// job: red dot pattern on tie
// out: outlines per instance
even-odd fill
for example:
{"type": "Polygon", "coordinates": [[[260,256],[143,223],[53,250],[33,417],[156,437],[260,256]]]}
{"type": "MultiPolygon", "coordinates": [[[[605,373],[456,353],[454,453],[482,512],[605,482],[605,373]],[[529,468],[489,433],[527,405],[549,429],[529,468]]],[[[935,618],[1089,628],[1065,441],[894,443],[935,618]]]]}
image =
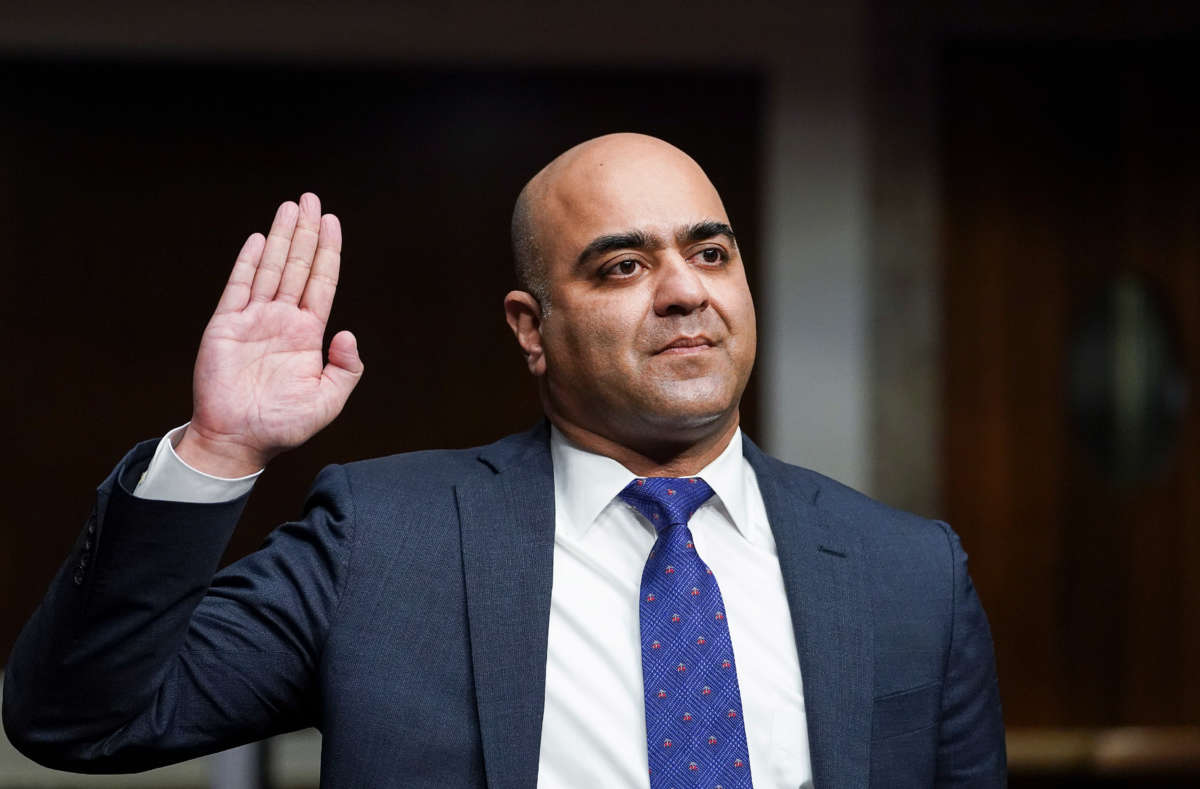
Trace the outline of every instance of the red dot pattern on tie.
{"type": "Polygon", "coordinates": [[[697,552],[687,522],[712,494],[711,488],[700,479],[646,478],[632,481],[619,496],[645,517],[659,533],[643,572],[640,610],[649,766],[652,789],[723,786],[729,789],[746,789],[752,785],[734,656],[718,582],[697,552]]]}

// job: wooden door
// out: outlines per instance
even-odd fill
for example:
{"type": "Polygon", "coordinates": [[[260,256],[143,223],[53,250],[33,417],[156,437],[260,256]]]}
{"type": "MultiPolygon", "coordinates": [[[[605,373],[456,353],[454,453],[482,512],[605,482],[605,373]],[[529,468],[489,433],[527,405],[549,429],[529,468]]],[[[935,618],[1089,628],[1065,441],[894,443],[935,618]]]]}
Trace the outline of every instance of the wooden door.
{"type": "MultiPolygon", "coordinates": [[[[970,552],[972,573],[993,625],[1006,718],[1010,726],[1200,724],[1200,425],[1196,405],[1200,350],[1200,113],[1194,81],[1200,59],[1183,47],[959,47],[950,51],[943,64],[945,422],[943,452],[945,510],[970,552]],[[1157,425],[1160,445],[1129,467],[1115,468],[1105,449],[1104,425],[1080,415],[1078,372],[1090,334],[1117,284],[1133,282],[1159,323],[1175,365],[1173,391],[1151,393],[1175,403],[1170,423],[1157,425]]],[[[1112,386],[1140,386],[1129,378],[1146,359],[1135,347],[1133,372],[1112,368],[1112,386]]]]}

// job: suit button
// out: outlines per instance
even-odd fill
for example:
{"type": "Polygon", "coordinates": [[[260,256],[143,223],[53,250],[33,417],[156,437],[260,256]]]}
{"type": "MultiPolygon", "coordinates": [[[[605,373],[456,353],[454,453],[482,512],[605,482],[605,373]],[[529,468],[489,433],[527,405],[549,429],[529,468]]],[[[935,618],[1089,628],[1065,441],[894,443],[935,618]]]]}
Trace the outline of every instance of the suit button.
{"type": "Polygon", "coordinates": [[[89,521],[86,531],[88,535],[94,535],[96,528],[94,519],[89,521]]]}
{"type": "Polygon", "coordinates": [[[90,551],[93,546],[91,539],[85,539],[83,547],[85,551],[90,551]]]}
{"type": "Polygon", "coordinates": [[[84,581],[84,574],[82,568],[77,569],[73,577],[73,581],[76,586],[81,586],[84,581]]]}
{"type": "Polygon", "coordinates": [[[79,558],[79,569],[81,570],[87,567],[89,560],[89,555],[86,553],[82,553],[79,558]]]}

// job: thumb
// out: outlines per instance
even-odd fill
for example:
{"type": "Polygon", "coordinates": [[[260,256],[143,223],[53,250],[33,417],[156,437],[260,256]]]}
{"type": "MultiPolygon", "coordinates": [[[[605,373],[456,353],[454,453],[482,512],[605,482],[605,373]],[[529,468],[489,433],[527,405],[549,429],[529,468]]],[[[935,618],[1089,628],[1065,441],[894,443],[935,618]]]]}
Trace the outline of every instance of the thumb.
{"type": "Polygon", "coordinates": [[[365,369],[358,352],[356,337],[350,332],[343,330],[335,335],[331,341],[328,354],[328,361],[322,373],[323,382],[330,384],[332,388],[331,395],[343,403],[360,379],[365,369]]]}

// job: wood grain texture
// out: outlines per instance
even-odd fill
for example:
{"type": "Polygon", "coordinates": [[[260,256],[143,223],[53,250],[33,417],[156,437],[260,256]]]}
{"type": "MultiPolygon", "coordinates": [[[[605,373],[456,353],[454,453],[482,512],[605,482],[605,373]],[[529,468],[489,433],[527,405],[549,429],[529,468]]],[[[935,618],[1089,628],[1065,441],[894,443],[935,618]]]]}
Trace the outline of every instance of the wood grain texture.
{"type": "Polygon", "coordinates": [[[1200,723],[1200,700],[1195,676],[1200,638],[1200,456],[1194,380],[1200,368],[1200,175],[1195,152],[1200,116],[1188,95],[1188,72],[1197,59],[1183,48],[962,46],[951,49],[943,63],[943,153],[946,206],[944,259],[945,415],[942,461],[946,510],[972,556],[972,572],[994,627],[1002,692],[1008,724],[1050,726],[1180,725],[1200,723]],[[1164,463],[1133,484],[1113,480],[1072,424],[1067,395],[1068,353],[1082,316],[1119,272],[1134,272],[1161,301],[1183,368],[1191,378],[1192,397],[1164,463]]]}

